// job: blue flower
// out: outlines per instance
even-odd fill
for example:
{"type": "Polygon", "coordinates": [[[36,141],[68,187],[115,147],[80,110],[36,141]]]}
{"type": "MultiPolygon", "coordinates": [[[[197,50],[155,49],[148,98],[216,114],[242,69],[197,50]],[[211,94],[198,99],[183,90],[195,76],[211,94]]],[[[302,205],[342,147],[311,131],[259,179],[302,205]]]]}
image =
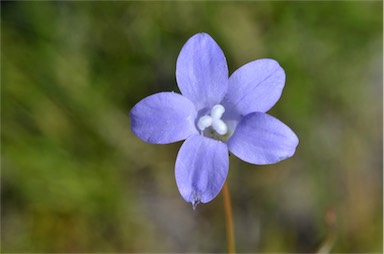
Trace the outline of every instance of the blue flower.
{"type": "Polygon", "coordinates": [[[215,41],[207,33],[199,33],[190,38],[183,47],[178,57],[176,65],[176,80],[182,95],[172,92],[162,92],[146,97],[134,106],[130,113],[132,131],[143,141],[155,144],[166,144],[186,139],[178,153],[175,166],[175,172],[176,182],[181,195],[187,202],[191,202],[194,207],[200,202],[207,203],[217,196],[224,184],[228,173],[229,161],[229,151],[244,161],[254,164],[272,164],[292,156],[295,152],[298,142],[298,138],[290,128],[280,121],[266,113],[280,98],[285,82],[285,72],[275,60],[269,59],[261,59],[246,64],[238,69],[229,78],[226,59],[222,51],[215,41]]]}

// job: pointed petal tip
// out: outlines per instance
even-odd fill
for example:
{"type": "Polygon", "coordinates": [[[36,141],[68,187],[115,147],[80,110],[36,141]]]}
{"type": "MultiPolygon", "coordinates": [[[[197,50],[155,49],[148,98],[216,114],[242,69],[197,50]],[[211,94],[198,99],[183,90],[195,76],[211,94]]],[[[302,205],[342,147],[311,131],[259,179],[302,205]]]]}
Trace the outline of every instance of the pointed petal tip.
{"type": "Polygon", "coordinates": [[[194,202],[195,201],[190,202],[192,203],[192,206],[193,210],[196,210],[197,205],[201,202],[200,201],[194,202]]]}
{"type": "Polygon", "coordinates": [[[190,201],[192,205],[193,210],[196,210],[197,205],[200,203],[201,203],[200,195],[198,193],[194,192],[195,193],[192,193],[191,197],[191,201],[190,201]]]}

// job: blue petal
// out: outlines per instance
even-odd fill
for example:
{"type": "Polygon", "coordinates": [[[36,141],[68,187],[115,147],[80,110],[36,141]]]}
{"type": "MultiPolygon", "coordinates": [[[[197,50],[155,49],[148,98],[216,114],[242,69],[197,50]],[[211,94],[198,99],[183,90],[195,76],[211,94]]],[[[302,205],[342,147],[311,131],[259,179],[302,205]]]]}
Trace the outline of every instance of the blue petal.
{"type": "Polygon", "coordinates": [[[194,102],[198,110],[204,107],[210,107],[221,102],[227,92],[228,82],[228,69],[225,57],[222,51],[215,41],[206,33],[199,33],[190,38],[183,47],[178,57],[176,67],[176,77],[179,88],[182,94],[194,102]]]}
{"type": "Polygon", "coordinates": [[[256,112],[258,113],[252,113],[246,116],[241,120],[234,133],[227,143],[230,151],[235,155],[244,161],[254,164],[272,164],[290,157],[294,154],[299,141],[295,133],[287,126],[276,118],[264,113],[256,112]]]}
{"type": "Polygon", "coordinates": [[[195,206],[200,202],[207,203],[217,196],[222,188],[228,173],[228,166],[229,162],[228,155],[228,149],[226,145],[219,141],[202,136],[196,135],[188,138],[181,147],[177,157],[175,169],[175,175],[178,188],[181,194],[185,200],[195,206]]]}
{"type": "Polygon", "coordinates": [[[234,107],[238,113],[244,116],[253,112],[267,112],[280,98],[285,82],[285,72],[275,60],[269,59],[260,59],[244,65],[234,72],[229,79],[228,92],[225,99],[226,103],[225,107],[234,107]]]}
{"type": "Polygon", "coordinates": [[[179,94],[170,92],[162,92],[146,97],[135,105],[130,112],[131,124],[131,128],[134,133],[145,142],[156,144],[165,144],[179,141],[185,139],[194,134],[198,134],[196,127],[194,122],[197,114],[194,106],[191,101],[179,94]]]}

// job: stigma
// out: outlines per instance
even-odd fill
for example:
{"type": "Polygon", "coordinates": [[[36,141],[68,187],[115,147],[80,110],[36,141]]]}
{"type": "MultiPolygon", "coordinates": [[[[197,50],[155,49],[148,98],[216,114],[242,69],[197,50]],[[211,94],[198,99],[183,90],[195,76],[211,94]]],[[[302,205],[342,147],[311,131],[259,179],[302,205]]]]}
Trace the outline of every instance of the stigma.
{"type": "Polygon", "coordinates": [[[227,124],[221,119],[225,111],[225,108],[220,104],[218,104],[213,106],[210,112],[210,114],[205,115],[199,118],[197,125],[198,129],[202,132],[204,132],[204,130],[208,128],[212,128],[216,133],[222,136],[227,134],[228,130],[227,124]]]}

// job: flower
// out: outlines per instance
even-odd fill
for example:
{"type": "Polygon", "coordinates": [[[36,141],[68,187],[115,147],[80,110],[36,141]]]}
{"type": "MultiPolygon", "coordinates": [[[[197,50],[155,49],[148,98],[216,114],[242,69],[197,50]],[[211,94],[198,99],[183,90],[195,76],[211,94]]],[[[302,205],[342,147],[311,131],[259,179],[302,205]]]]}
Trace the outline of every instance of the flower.
{"type": "Polygon", "coordinates": [[[178,153],[175,166],[175,174],[177,186],[182,197],[195,208],[198,203],[207,203],[217,196],[224,184],[228,173],[229,161],[229,151],[244,161],[254,164],[272,164],[292,156],[295,152],[298,142],[298,138],[290,128],[280,121],[266,113],[280,98],[285,82],[285,72],[275,60],[269,59],[262,59],[250,62],[241,67],[228,78],[228,69],[226,59],[223,52],[214,40],[207,33],[199,33],[190,38],[183,47],[178,57],[176,65],[176,78],[181,94],[170,92],[162,92],[146,97],[135,105],[130,112],[132,132],[145,142],[156,144],[165,144],[185,140],[178,153]]]}

